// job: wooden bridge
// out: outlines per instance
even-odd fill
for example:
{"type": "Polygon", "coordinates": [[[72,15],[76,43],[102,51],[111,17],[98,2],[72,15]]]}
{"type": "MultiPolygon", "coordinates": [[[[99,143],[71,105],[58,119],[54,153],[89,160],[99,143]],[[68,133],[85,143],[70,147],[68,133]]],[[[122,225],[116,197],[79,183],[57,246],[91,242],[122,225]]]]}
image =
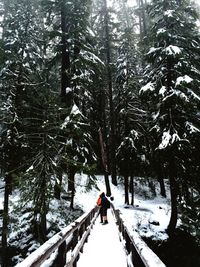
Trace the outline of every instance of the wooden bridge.
{"type": "MultiPolygon", "coordinates": [[[[55,235],[30,255],[22,262],[16,265],[16,267],[65,267],[93,267],[102,266],[107,267],[111,266],[120,267],[165,267],[164,263],[156,255],[144,242],[136,232],[133,233],[129,231],[121,217],[119,210],[115,210],[113,205],[110,213],[108,225],[102,226],[97,220],[99,209],[94,207],[90,212],[85,213],[74,222],[55,235]],[[115,236],[104,236],[104,231],[105,227],[112,227],[116,232],[115,236]],[[92,237],[95,231],[100,232],[99,239],[93,246],[92,242],[92,237]],[[124,257],[120,257],[120,260],[116,259],[119,253],[124,254],[124,257]],[[92,249],[96,243],[99,243],[100,249],[98,248],[92,249]],[[117,263],[111,265],[114,258],[117,263]],[[87,253],[89,256],[84,258],[87,253]],[[90,261],[88,264],[88,257],[90,261]],[[90,242],[91,244],[89,249],[90,242]]],[[[106,231],[107,235],[111,235],[108,233],[113,231],[106,231]]]]}

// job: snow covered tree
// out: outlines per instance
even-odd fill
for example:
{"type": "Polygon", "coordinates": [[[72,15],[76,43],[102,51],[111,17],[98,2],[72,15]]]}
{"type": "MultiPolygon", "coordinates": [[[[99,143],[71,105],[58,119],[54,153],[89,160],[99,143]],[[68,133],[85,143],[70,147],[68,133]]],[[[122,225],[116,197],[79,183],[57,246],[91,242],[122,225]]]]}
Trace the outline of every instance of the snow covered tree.
{"type": "Polygon", "coordinates": [[[41,87],[41,85],[36,86],[29,94],[27,101],[26,115],[23,119],[24,125],[23,139],[24,143],[23,145],[26,149],[26,159],[20,181],[21,197],[21,201],[26,205],[28,205],[32,212],[32,223],[31,225],[33,233],[36,239],[42,242],[46,240],[47,228],[47,214],[49,210],[49,203],[54,197],[54,188],[57,182],[57,174],[59,173],[58,152],[61,146],[59,136],[61,122],[59,109],[57,104],[58,100],[58,93],[56,96],[45,83],[41,87]]]}
{"type": "Polygon", "coordinates": [[[147,27],[147,25],[148,23],[146,11],[147,4],[147,0],[137,0],[137,4],[136,13],[138,15],[139,23],[139,27],[140,39],[142,42],[142,39],[146,36],[147,32],[148,25],[147,27]]]}
{"type": "Polygon", "coordinates": [[[104,110],[101,111],[102,114],[100,123],[100,127],[102,130],[102,136],[105,143],[106,153],[108,161],[108,168],[111,173],[112,179],[113,184],[117,185],[116,174],[116,158],[115,129],[115,118],[114,97],[113,95],[114,91],[114,87],[113,83],[114,77],[114,64],[116,56],[116,38],[117,26],[114,20],[115,15],[112,9],[109,5],[108,1],[104,0],[99,1],[94,1],[94,7],[92,19],[93,23],[93,29],[98,39],[97,43],[98,55],[105,65],[104,72],[102,72],[102,85],[100,97],[104,110]]]}
{"type": "Polygon", "coordinates": [[[93,45],[94,45],[92,33],[89,26],[89,20],[90,0],[78,1],[79,0],[69,1],[54,1],[52,6],[52,1],[44,0],[42,2],[44,12],[46,15],[46,27],[51,49],[54,52],[51,56],[52,62],[56,63],[58,67],[58,71],[60,72],[61,86],[61,98],[63,103],[65,102],[70,111],[74,103],[74,102],[82,108],[84,102],[87,101],[87,91],[91,86],[93,80],[94,70],[94,65],[98,63],[98,59],[95,55],[93,45]]]}
{"type": "Polygon", "coordinates": [[[200,76],[199,71],[200,67],[199,62],[199,50],[200,38],[199,31],[196,25],[197,15],[195,11],[195,6],[188,0],[179,1],[153,0],[148,9],[148,14],[150,18],[150,25],[148,37],[148,50],[146,57],[149,63],[145,71],[146,79],[145,84],[140,91],[141,95],[148,105],[150,117],[150,132],[153,139],[153,148],[163,160],[168,172],[170,182],[171,196],[171,218],[168,227],[169,233],[173,233],[175,229],[177,220],[177,194],[181,185],[179,181],[185,171],[186,161],[190,160],[186,156],[186,151],[190,151],[192,147],[192,132],[199,133],[199,94],[200,76]]]}
{"type": "MultiPolygon", "coordinates": [[[[90,100],[92,87],[95,79],[99,64],[102,64],[98,58],[94,53],[94,47],[93,49],[94,42],[92,33],[89,26],[89,15],[90,1],[87,0],[83,1],[54,1],[52,6],[52,1],[44,0],[42,3],[44,12],[46,15],[46,23],[47,35],[49,39],[50,48],[53,52],[51,55],[51,60],[56,66],[56,72],[60,74],[58,86],[61,86],[61,92],[62,108],[67,112],[60,117],[64,120],[69,117],[74,106],[75,106],[87,117],[91,116],[91,102],[90,100]]],[[[61,165],[64,172],[64,169],[69,170],[67,162],[62,161],[61,165]]],[[[72,132],[68,128],[67,133],[73,139],[72,135],[76,134],[71,128],[72,132]]],[[[64,138],[68,139],[66,132],[61,140],[65,143],[64,138]]],[[[60,183],[62,183],[62,173],[60,176],[60,183]]],[[[75,171],[79,171],[76,165],[75,171]]],[[[72,158],[75,157],[73,152],[72,158]]],[[[86,131],[90,131],[88,127],[86,131]]],[[[74,180],[74,173],[73,175],[72,174],[74,180]]]]}
{"type": "Polygon", "coordinates": [[[34,42],[36,38],[36,24],[34,18],[35,17],[34,6],[28,1],[13,1],[15,0],[5,2],[4,10],[5,10],[3,22],[3,41],[4,57],[0,74],[1,76],[1,123],[2,127],[1,136],[1,144],[2,168],[5,174],[4,214],[3,227],[2,241],[5,251],[4,264],[7,265],[7,240],[9,217],[9,211],[8,207],[9,203],[9,195],[12,191],[13,176],[19,173],[19,168],[21,164],[20,159],[22,156],[22,124],[21,117],[23,110],[24,99],[27,92],[26,89],[30,75],[35,66],[34,61],[37,56],[37,47],[34,42]]]}
{"type": "MultiPolygon", "coordinates": [[[[139,87],[139,77],[140,67],[138,45],[139,39],[135,29],[136,21],[134,13],[134,9],[127,6],[127,4],[123,1],[118,1],[117,15],[121,25],[119,34],[118,57],[116,62],[115,99],[116,106],[115,111],[118,116],[116,116],[116,133],[117,155],[117,165],[119,169],[119,174],[124,176],[125,186],[125,203],[129,204],[128,194],[129,192],[129,177],[133,177],[133,175],[137,175],[138,173],[136,166],[138,166],[139,154],[141,154],[141,147],[139,147],[140,140],[144,132],[144,124],[143,124],[145,113],[142,109],[142,106],[138,95],[139,87]]],[[[134,182],[132,178],[130,182],[134,182]]]]}
{"type": "Polygon", "coordinates": [[[83,171],[89,174],[94,166],[95,161],[96,157],[93,151],[92,145],[92,141],[89,129],[89,124],[87,123],[87,119],[83,115],[75,104],[74,105],[70,113],[65,119],[65,120],[61,126],[61,128],[64,132],[67,137],[65,142],[65,146],[63,146],[58,155],[61,159],[60,160],[65,163],[67,167],[68,181],[68,190],[71,195],[71,202],[70,206],[73,210],[74,206],[74,197],[76,188],[75,185],[75,173],[83,171]]]}

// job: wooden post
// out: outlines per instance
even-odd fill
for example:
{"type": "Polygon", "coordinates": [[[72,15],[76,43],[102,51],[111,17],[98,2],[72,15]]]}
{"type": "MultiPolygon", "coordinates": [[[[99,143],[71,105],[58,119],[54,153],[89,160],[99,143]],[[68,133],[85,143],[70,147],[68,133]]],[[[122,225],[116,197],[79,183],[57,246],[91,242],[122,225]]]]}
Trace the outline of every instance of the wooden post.
{"type": "Polygon", "coordinates": [[[58,255],[56,259],[56,267],[64,267],[66,263],[66,243],[65,241],[59,246],[58,251],[58,255]]]}

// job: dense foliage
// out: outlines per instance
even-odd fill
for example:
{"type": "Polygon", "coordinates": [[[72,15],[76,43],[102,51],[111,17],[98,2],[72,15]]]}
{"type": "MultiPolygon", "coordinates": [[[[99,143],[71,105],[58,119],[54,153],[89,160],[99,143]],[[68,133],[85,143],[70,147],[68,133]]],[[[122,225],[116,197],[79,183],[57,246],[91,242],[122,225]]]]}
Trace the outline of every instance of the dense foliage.
{"type": "MultiPolygon", "coordinates": [[[[9,227],[10,221],[9,198],[15,188],[20,191],[19,207],[28,208],[30,225],[34,238],[41,242],[46,241],[48,230],[47,216],[53,199],[60,199],[63,193],[69,195],[70,203],[68,209],[75,207],[74,198],[76,188],[75,175],[78,171],[88,173],[90,187],[94,182],[92,176],[96,173],[104,173],[107,190],[107,194],[111,196],[108,175],[111,174],[113,184],[117,185],[120,178],[124,182],[125,194],[125,203],[129,205],[129,187],[133,188],[133,176],[152,177],[152,183],[156,177],[160,181],[161,195],[166,196],[164,180],[169,179],[171,194],[171,218],[168,228],[168,234],[173,235],[179,214],[181,216],[184,228],[199,239],[199,217],[200,185],[199,181],[200,93],[200,33],[197,24],[198,17],[196,5],[188,0],[165,0],[137,1],[137,5],[131,6],[124,0],[112,1],[112,6],[107,0],[9,0],[5,1],[1,0],[0,5],[0,140],[0,164],[4,194],[2,242],[5,265],[9,246],[9,227]]],[[[133,189],[131,204],[133,203],[133,189]]]]}

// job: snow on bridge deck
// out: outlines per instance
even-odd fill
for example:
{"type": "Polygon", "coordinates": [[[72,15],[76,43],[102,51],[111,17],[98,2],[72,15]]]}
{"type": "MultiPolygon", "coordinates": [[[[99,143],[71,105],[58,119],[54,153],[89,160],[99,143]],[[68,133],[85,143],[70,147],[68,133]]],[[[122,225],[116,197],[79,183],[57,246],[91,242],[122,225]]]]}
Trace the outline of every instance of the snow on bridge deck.
{"type": "Polygon", "coordinates": [[[108,211],[108,219],[109,223],[103,226],[100,222],[100,217],[98,217],[88,238],[88,242],[84,245],[83,249],[83,253],[80,254],[80,258],[77,263],[77,267],[108,267],[112,266],[119,267],[126,267],[127,265],[126,254],[123,247],[122,243],[120,242],[118,230],[112,213],[110,209],[108,211]]]}

